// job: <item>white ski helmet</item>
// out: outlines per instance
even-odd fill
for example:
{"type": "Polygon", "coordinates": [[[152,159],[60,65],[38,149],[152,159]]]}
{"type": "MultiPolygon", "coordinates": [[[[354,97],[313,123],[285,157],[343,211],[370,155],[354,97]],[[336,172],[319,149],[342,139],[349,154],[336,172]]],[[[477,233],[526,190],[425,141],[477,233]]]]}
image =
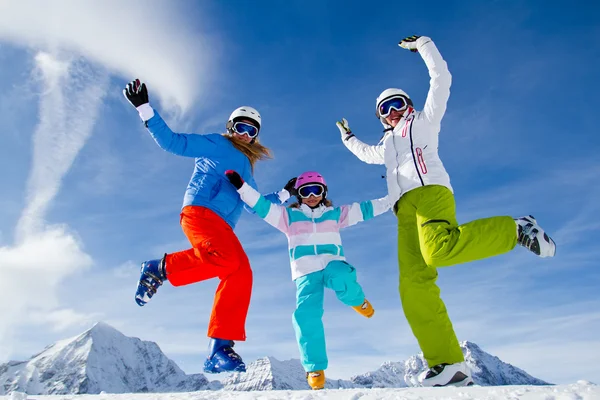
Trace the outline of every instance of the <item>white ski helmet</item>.
{"type": "Polygon", "coordinates": [[[243,106],[234,110],[230,116],[226,125],[226,129],[230,130],[235,122],[240,119],[249,119],[253,121],[257,124],[257,127],[260,132],[261,124],[261,115],[257,110],[252,107],[248,106],[243,106]]]}
{"type": "Polygon", "coordinates": [[[413,107],[413,103],[407,93],[400,89],[396,88],[388,88],[381,93],[377,98],[376,103],[376,117],[379,119],[386,129],[390,127],[385,120],[385,118],[381,117],[379,112],[379,108],[382,102],[392,97],[399,96],[404,97],[408,106],[413,107]]]}

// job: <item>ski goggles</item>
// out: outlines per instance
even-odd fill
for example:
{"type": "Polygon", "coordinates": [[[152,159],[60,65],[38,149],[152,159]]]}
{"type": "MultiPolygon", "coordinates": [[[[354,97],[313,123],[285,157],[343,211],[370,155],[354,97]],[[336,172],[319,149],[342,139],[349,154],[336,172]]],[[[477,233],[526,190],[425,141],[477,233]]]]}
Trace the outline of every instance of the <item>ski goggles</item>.
{"type": "Polygon", "coordinates": [[[390,115],[392,109],[399,111],[405,110],[408,106],[406,99],[402,96],[396,96],[388,99],[384,101],[379,105],[378,110],[380,117],[385,118],[390,115]]]}
{"type": "Polygon", "coordinates": [[[298,190],[298,195],[302,198],[308,198],[312,196],[318,197],[323,195],[325,191],[325,189],[323,185],[319,184],[309,184],[307,185],[301,186],[298,190]]]}
{"type": "Polygon", "coordinates": [[[233,131],[240,135],[246,135],[250,137],[250,138],[254,138],[258,135],[259,131],[259,129],[255,126],[251,124],[244,122],[237,122],[232,126],[233,131]]]}

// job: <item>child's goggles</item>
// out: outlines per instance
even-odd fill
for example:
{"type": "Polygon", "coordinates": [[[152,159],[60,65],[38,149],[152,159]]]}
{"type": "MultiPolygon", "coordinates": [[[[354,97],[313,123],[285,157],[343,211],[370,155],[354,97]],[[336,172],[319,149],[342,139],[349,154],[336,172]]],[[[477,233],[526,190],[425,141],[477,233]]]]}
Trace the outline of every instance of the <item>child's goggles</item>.
{"type": "Polygon", "coordinates": [[[245,122],[236,122],[233,126],[233,131],[240,135],[247,135],[251,138],[255,138],[258,134],[259,133],[259,129],[253,125],[245,122]]]}
{"type": "Polygon", "coordinates": [[[325,188],[320,184],[310,184],[302,186],[298,189],[298,193],[301,198],[308,198],[312,196],[318,197],[323,195],[325,191],[325,188]]]}
{"type": "Polygon", "coordinates": [[[390,114],[392,109],[399,111],[405,110],[408,106],[406,99],[402,96],[397,96],[386,100],[379,105],[379,110],[380,117],[386,118],[390,114]]]}

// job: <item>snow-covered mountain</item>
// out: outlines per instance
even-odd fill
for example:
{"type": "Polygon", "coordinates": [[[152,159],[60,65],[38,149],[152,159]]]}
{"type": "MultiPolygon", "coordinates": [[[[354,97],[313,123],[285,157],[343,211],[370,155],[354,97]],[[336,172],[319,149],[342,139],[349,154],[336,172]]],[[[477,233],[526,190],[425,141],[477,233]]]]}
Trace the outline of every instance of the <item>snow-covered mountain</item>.
{"type": "MultiPolygon", "coordinates": [[[[289,390],[310,390],[306,378],[306,374],[299,360],[295,359],[280,361],[272,357],[263,357],[247,365],[247,373],[234,373],[223,382],[224,390],[241,391],[289,390]]],[[[330,389],[349,388],[358,388],[365,387],[355,384],[349,380],[333,379],[327,375],[326,388],[330,389]]]]}
{"type": "Polygon", "coordinates": [[[171,360],[164,355],[156,343],[128,337],[101,321],[79,336],[57,342],[27,361],[19,362],[13,361],[0,365],[0,395],[18,391],[30,394],[68,394],[99,393],[103,391],[109,393],[160,392],[179,392],[206,389],[209,382],[203,374],[187,375],[171,360]]]}
{"type": "MultiPolygon", "coordinates": [[[[475,384],[483,386],[518,385],[547,385],[550,384],[532,376],[520,369],[502,361],[497,357],[491,355],[472,342],[466,341],[460,343],[466,362],[471,370],[475,384]]],[[[428,367],[422,354],[411,356],[408,360],[401,362],[385,362],[378,370],[355,376],[349,380],[355,384],[370,388],[397,388],[418,386],[418,375],[428,367]]]]}
{"type": "Polygon", "coordinates": [[[260,390],[309,390],[304,371],[299,360],[295,359],[284,361],[280,361],[272,357],[265,357],[248,364],[246,373],[235,373],[223,382],[225,390],[247,391],[260,390]]]}
{"type": "MultiPolygon", "coordinates": [[[[246,373],[235,373],[223,382],[225,390],[246,391],[283,390],[305,390],[309,389],[306,382],[305,373],[299,360],[280,361],[272,357],[266,357],[249,364],[246,373]]],[[[414,387],[418,386],[418,376],[427,366],[422,354],[411,357],[405,361],[395,362],[387,361],[377,370],[354,376],[350,380],[336,379],[327,376],[326,388],[334,389],[343,388],[395,388],[414,387]]],[[[473,378],[476,384],[484,386],[517,385],[548,385],[548,383],[531,376],[522,370],[504,362],[480,349],[476,344],[467,341],[460,343],[466,361],[473,373],[473,378]]]]}
{"type": "MultiPolygon", "coordinates": [[[[105,323],[101,322],[77,337],[57,342],[27,361],[19,362],[14,361],[0,365],[0,396],[14,391],[25,392],[29,394],[76,394],[158,392],[181,392],[203,390],[258,391],[281,390],[309,390],[303,369],[298,359],[280,361],[272,357],[261,358],[249,364],[246,373],[235,373],[221,382],[209,382],[203,374],[187,375],[172,361],[165,356],[156,343],[128,337],[105,323]]],[[[354,376],[348,380],[327,378],[326,388],[332,389],[369,388],[401,388],[418,386],[417,376],[426,368],[426,363],[421,354],[399,362],[386,362],[377,370],[354,376]]],[[[543,381],[533,377],[522,370],[504,362],[480,349],[476,344],[462,341],[461,346],[467,362],[472,370],[475,383],[482,386],[497,385],[548,385],[543,381]]]]}
{"type": "Polygon", "coordinates": [[[466,360],[472,372],[475,383],[479,385],[486,386],[517,385],[547,385],[552,384],[534,377],[522,370],[510,364],[503,362],[499,358],[484,351],[478,346],[471,342],[466,341],[461,343],[462,350],[466,360]]]}

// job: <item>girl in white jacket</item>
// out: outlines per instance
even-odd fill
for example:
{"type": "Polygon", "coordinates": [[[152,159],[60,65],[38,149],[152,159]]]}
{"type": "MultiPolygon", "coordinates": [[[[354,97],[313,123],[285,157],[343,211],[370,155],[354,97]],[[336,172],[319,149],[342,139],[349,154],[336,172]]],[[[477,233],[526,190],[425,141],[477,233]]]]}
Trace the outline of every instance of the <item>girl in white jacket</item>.
{"type": "Polygon", "coordinates": [[[306,372],[309,385],[314,389],[323,389],[325,382],[324,370],[328,367],[324,329],[322,320],[324,287],[334,290],[338,299],[369,319],[375,312],[357,281],[355,268],[346,262],[339,232],[342,228],[367,220],[383,213],[391,208],[387,197],[333,208],[331,201],[327,197],[327,184],[319,172],[305,172],[297,178],[290,180],[284,189],[298,198],[298,203],[287,208],[270,202],[248,184],[234,171],[227,171],[226,174],[231,183],[237,188],[242,200],[267,222],[285,234],[288,238],[292,277],[297,287],[297,306],[292,318],[301,356],[301,362],[306,372]]]}
{"type": "Polygon", "coordinates": [[[437,268],[485,258],[508,252],[519,243],[540,257],[552,257],[555,253],[555,244],[531,216],[515,219],[505,216],[482,219],[459,225],[456,220],[454,197],[449,177],[438,155],[438,137],[450,92],[451,76],[446,64],[432,40],[427,37],[412,36],[400,41],[399,46],[421,55],[429,71],[430,87],[423,111],[416,111],[411,100],[403,90],[393,88],[384,90],[376,101],[376,115],[384,126],[384,136],[377,146],[366,145],[353,135],[345,118],[337,123],[344,145],[362,161],[374,164],[385,164],[387,171],[387,183],[390,201],[398,218],[398,248],[400,279],[400,296],[406,317],[428,363],[429,370],[420,377],[424,386],[468,385],[473,383],[437,285],[437,268]]]}

